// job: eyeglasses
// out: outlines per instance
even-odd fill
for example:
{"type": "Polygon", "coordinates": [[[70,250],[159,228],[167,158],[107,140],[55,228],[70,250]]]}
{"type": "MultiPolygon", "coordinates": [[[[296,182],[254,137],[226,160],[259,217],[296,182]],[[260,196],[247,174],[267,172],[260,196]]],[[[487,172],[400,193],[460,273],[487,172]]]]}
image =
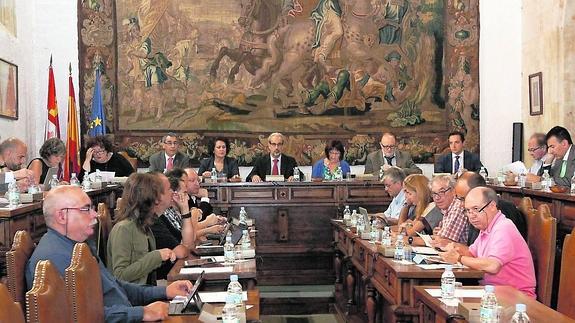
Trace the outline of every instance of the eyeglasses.
{"type": "Polygon", "coordinates": [[[493,201],[491,200],[490,200],[482,207],[480,209],[474,208],[469,209],[465,208],[463,211],[465,215],[469,215],[471,213],[479,214],[480,213],[493,201]]]}
{"type": "Polygon", "coordinates": [[[283,142],[279,143],[275,143],[269,142],[269,145],[272,146],[276,147],[283,146],[283,142]]]}
{"type": "Polygon", "coordinates": [[[457,196],[456,194],[455,198],[460,201],[463,202],[464,202],[465,198],[464,196],[457,196]]]}
{"type": "Polygon", "coordinates": [[[74,207],[62,208],[62,210],[77,210],[84,213],[89,213],[92,211],[96,211],[94,205],[90,205],[88,206],[78,207],[74,207]]]}
{"type": "Polygon", "coordinates": [[[179,142],[177,141],[167,141],[163,143],[169,146],[175,145],[174,146],[179,144],[179,142]]]}
{"type": "Polygon", "coordinates": [[[530,148],[529,147],[528,152],[534,152],[544,147],[542,146],[537,146],[539,147],[530,148]]]}
{"type": "Polygon", "coordinates": [[[98,155],[107,153],[106,152],[106,150],[93,150],[93,155],[98,155]]]}
{"type": "Polygon", "coordinates": [[[447,187],[447,188],[441,190],[437,192],[432,192],[432,194],[431,194],[433,199],[439,198],[444,196],[447,192],[451,190],[451,187],[447,187]]]}
{"type": "Polygon", "coordinates": [[[397,146],[395,145],[386,145],[380,144],[381,148],[384,149],[393,149],[397,146]]]}

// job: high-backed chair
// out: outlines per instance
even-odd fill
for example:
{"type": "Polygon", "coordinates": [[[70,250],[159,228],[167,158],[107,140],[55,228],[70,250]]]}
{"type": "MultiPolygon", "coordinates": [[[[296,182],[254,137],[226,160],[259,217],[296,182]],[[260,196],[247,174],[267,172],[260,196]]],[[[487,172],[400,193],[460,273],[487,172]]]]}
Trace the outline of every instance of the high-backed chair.
{"type": "Polygon", "coordinates": [[[125,151],[119,151],[118,153],[127,159],[130,163],[135,171],[137,171],[138,167],[138,159],[133,157],[130,157],[128,153],[125,151]]]}
{"type": "Polygon", "coordinates": [[[573,231],[565,237],[563,245],[560,278],[557,305],[557,311],[558,311],[574,319],[575,319],[575,243],[575,228],[573,231]]]}
{"type": "Polygon", "coordinates": [[[552,290],[555,262],[556,246],[557,224],[557,220],[552,216],[548,204],[541,204],[538,208],[536,213],[532,218],[528,225],[528,244],[533,258],[535,269],[537,285],[536,289],[538,301],[550,307],[551,301],[552,290]]]}
{"type": "Polygon", "coordinates": [[[25,313],[25,294],[27,290],[25,278],[26,263],[34,250],[35,246],[29,233],[23,230],[20,230],[15,233],[11,250],[6,253],[7,273],[7,284],[13,300],[20,304],[22,312],[25,313]]]}
{"type": "Polygon", "coordinates": [[[527,225],[528,235],[528,241],[530,237],[535,235],[536,231],[537,231],[535,226],[530,224],[532,223],[536,213],[536,209],[533,206],[533,205],[532,201],[530,197],[524,197],[521,201],[519,208],[523,215],[525,216],[527,225]]]}
{"type": "Polygon", "coordinates": [[[25,323],[24,314],[19,303],[14,301],[11,296],[7,288],[4,284],[0,284],[0,323],[25,323]]]}
{"type": "Polygon", "coordinates": [[[56,268],[49,260],[42,260],[36,265],[33,286],[26,294],[27,323],[54,322],[71,322],[70,308],[66,294],[65,285],[63,280],[56,268]]]}
{"type": "Polygon", "coordinates": [[[68,301],[71,306],[71,310],[73,321],[79,323],[104,322],[104,314],[103,295],[101,283],[99,266],[86,243],[77,243],[74,248],[70,265],[65,271],[65,282],[68,301]]]}
{"type": "Polygon", "coordinates": [[[98,221],[97,240],[96,238],[97,246],[97,252],[101,259],[106,263],[106,250],[108,237],[110,232],[112,228],[112,221],[109,209],[105,203],[99,203],[97,211],[98,215],[98,221]]]}

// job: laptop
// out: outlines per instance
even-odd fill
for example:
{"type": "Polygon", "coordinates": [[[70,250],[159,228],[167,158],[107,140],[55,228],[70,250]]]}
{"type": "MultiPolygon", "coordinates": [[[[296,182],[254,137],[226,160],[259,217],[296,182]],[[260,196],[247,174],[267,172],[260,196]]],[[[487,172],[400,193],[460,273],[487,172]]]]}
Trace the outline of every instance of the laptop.
{"type": "Polygon", "coordinates": [[[172,316],[185,315],[200,314],[203,304],[198,293],[200,285],[203,283],[203,278],[205,271],[202,271],[198,278],[195,282],[192,289],[183,302],[170,302],[168,315],[172,316]],[[192,300],[194,301],[192,304],[192,300]]]}
{"type": "Polygon", "coordinates": [[[365,225],[365,232],[370,232],[371,228],[371,224],[367,210],[368,209],[362,208],[364,207],[359,207],[358,209],[361,216],[363,217],[365,225]]]}
{"type": "Polygon", "coordinates": [[[58,171],[59,171],[58,167],[52,167],[48,169],[46,176],[43,183],[44,189],[47,190],[50,188],[50,181],[53,177],[53,175],[58,175],[58,171]]]}
{"type": "Polygon", "coordinates": [[[225,228],[221,235],[218,236],[218,239],[209,241],[204,244],[198,246],[194,249],[193,253],[199,256],[212,256],[223,255],[223,247],[228,232],[231,231],[232,235],[232,242],[234,246],[238,244],[241,239],[243,234],[243,230],[247,229],[247,227],[243,225],[238,226],[228,223],[225,228]]]}

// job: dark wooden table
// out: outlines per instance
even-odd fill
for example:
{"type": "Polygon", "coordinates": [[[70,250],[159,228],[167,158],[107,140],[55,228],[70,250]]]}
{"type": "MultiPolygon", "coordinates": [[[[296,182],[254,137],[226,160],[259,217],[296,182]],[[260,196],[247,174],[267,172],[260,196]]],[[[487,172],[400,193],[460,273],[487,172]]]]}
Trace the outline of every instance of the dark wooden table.
{"type": "MultiPolygon", "coordinates": [[[[248,299],[245,305],[252,305],[254,306],[246,311],[246,321],[257,322],[260,320],[260,299],[258,290],[247,290],[248,299]]],[[[171,316],[162,322],[177,323],[193,323],[200,322],[198,319],[199,315],[189,315],[185,316],[171,316]]]]}
{"type": "MultiPolygon", "coordinates": [[[[235,264],[232,273],[204,273],[204,279],[207,285],[228,286],[230,275],[234,274],[238,275],[239,280],[246,289],[251,290],[255,289],[257,284],[257,268],[255,259],[246,259],[248,260],[238,262],[235,264]]],[[[184,263],[184,259],[180,259],[174,264],[167,277],[168,283],[178,280],[186,280],[195,281],[200,274],[181,274],[180,271],[183,267],[184,263]]],[[[199,257],[192,255],[187,259],[198,259],[199,257]]]]}
{"type": "MultiPolygon", "coordinates": [[[[406,265],[395,262],[392,258],[387,258],[378,252],[377,246],[359,238],[357,234],[345,227],[341,222],[332,220],[335,252],[334,264],[336,275],[336,308],[344,315],[358,321],[379,322],[417,321],[419,312],[415,305],[412,287],[422,285],[440,285],[440,281],[443,270],[429,270],[420,268],[414,265],[406,265]]],[[[469,285],[476,284],[483,278],[483,272],[469,269],[454,269],[454,273],[457,279],[469,285]]]]}
{"type": "MultiPolygon", "coordinates": [[[[525,304],[527,308],[527,313],[531,322],[551,322],[555,323],[566,322],[575,322],[572,319],[546,306],[516,289],[509,286],[495,286],[495,292],[499,305],[503,307],[500,322],[510,322],[512,316],[515,312],[515,305],[519,303],[525,304]]],[[[415,301],[420,312],[420,322],[445,323],[449,315],[458,313],[458,306],[449,306],[445,304],[438,298],[432,296],[424,289],[437,288],[437,286],[416,286],[414,290],[415,301]]],[[[466,303],[480,303],[480,298],[463,298],[462,301],[466,303]]],[[[484,287],[465,287],[465,289],[481,289],[484,287]]]]}

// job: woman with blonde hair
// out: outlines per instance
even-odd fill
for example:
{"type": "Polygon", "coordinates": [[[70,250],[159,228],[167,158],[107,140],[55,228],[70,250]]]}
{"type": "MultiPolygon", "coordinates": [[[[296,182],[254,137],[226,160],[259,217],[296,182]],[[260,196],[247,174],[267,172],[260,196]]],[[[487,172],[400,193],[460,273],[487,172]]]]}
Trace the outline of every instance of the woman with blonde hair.
{"type": "Polygon", "coordinates": [[[434,228],[441,220],[443,216],[441,212],[432,201],[431,191],[429,188],[429,182],[428,178],[420,174],[413,174],[406,177],[403,183],[403,187],[406,203],[401,212],[398,222],[400,228],[405,228],[407,235],[411,236],[419,232],[423,231],[427,234],[432,234],[434,228]]]}

